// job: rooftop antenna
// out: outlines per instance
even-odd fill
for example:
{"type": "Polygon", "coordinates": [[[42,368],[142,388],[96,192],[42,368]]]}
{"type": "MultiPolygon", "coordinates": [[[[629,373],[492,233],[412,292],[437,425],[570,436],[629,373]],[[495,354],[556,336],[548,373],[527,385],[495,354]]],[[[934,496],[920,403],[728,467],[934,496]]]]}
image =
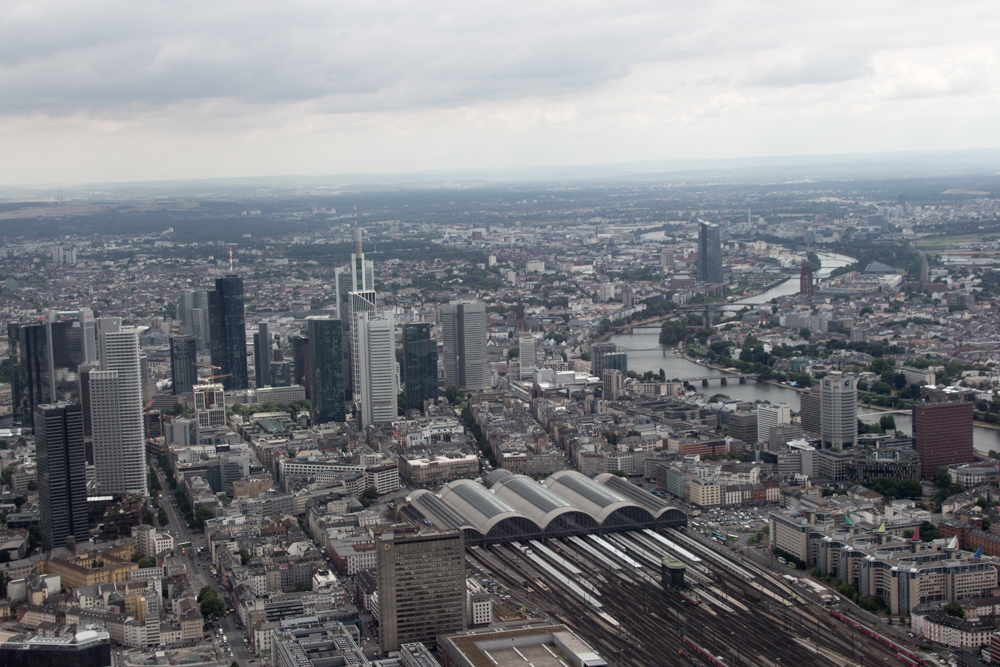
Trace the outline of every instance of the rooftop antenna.
{"type": "Polygon", "coordinates": [[[353,234],[354,254],[358,257],[360,257],[362,253],[362,237],[360,228],[358,227],[357,218],[357,208],[355,203],[354,210],[354,218],[355,216],[353,234]]]}
{"type": "Polygon", "coordinates": [[[233,271],[233,261],[232,246],[230,243],[229,248],[229,268],[231,274],[233,271]]]}

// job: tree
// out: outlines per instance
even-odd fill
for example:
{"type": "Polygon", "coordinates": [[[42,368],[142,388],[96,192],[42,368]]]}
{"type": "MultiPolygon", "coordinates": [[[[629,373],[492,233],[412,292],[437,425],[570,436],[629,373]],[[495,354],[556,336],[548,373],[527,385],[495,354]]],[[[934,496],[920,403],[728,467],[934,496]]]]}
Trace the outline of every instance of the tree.
{"type": "Polygon", "coordinates": [[[444,394],[450,405],[456,405],[461,402],[464,397],[464,393],[461,389],[454,385],[450,385],[444,390],[444,394]]]}
{"type": "Polygon", "coordinates": [[[799,334],[800,338],[804,340],[810,340],[811,336],[811,330],[807,328],[801,328],[799,334]]]}
{"type": "Polygon", "coordinates": [[[660,344],[666,346],[672,346],[685,339],[686,334],[686,328],[684,323],[674,320],[669,320],[662,323],[659,339],[660,344]]]}
{"type": "Polygon", "coordinates": [[[378,499],[379,494],[377,489],[374,485],[365,489],[362,493],[359,499],[366,507],[372,502],[378,499]]]}
{"type": "Polygon", "coordinates": [[[871,391],[877,394],[887,395],[891,394],[892,386],[886,382],[881,381],[877,381],[871,385],[871,391]]]}
{"type": "Polygon", "coordinates": [[[616,433],[609,431],[605,431],[601,433],[606,439],[611,446],[616,446],[618,442],[618,436],[616,433]]]}
{"type": "Polygon", "coordinates": [[[248,551],[244,548],[240,548],[238,553],[239,553],[241,564],[242,566],[246,566],[249,561],[251,557],[248,551]]]}
{"type": "Polygon", "coordinates": [[[936,487],[940,489],[946,489],[952,484],[952,478],[947,468],[943,467],[938,470],[933,479],[933,482],[936,487]]]}
{"type": "Polygon", "coordinates": [[[225,612],[225,606],[215,590],[211,586],[207,585],[201,588],[196,599],[200,606],[203,616],[210,616],[221,617],[225,612]]]}
{"type": "Polygon", "coordinates": [[[965,618],[965,613],[964,609],[960,603],[956,602],[952,602],[947,604],[942,608],[944,612],[948,615],[959,618],[965,618]]]}
{"type": "Polygon", "coordinates": [[[616,477],[624,477],[625,475],[625,471],[623,470],[612,470],[610,473],[616,477]]]}
{"type": "Polygon", "coordinates": [[[895,431],[896,427],[895,421],[893,415],[883,415],[880,419],[879,423],[883,430],[887,432],[891,431],[895,431]]]}
{"type": "Polygon", "coordinates": [[[144,569],[154,567],[156,567],[156,561],[147,557],[144,557],[139,559],[137,564],[139,569],[144,569]]]}
{"type": "Polygon", "coordinates": [[[508,357],[511,359],[519,358],[519,354],[520,352],[519,347],[512,347],[508,349],[508,357]]]}
{"type": "Polygon", "coordinates": [[[893,381],[893,384],[896,390],[901,390],[907,385],[907,381],[906,376],[902,373],[897,373],[893,381]]]}
{"type": "Polygon", "coordinates": [[[198,508],[194,516],[194,527],[200,530],[204,528],[204,523],[212,518],[212,513],[209,509],[202,507],[198,508]]]}
{"type": "Polygon", "coordinates": [[[157,520],[160,526],[166,526],[169,522],[169,518],[164,508],[160,507],[157,513],[157,520]]]}
{"type": "Polygon", "coordinates": [[[295,448],[289,448],[291,449],[287,450],[287,454],[290,459],[294,459],[296,457],[297,451],[295,448]]]}

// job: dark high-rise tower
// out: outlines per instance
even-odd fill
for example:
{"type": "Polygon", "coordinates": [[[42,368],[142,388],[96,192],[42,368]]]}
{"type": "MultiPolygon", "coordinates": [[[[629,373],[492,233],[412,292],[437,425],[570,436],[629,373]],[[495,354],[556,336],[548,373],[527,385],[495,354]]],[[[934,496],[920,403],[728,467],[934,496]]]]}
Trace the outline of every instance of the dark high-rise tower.
{"type": "Polygon", "coordinates": [[[807,263],[802,263],[800,271],[800,292],[803,296],[810,297],[814,296],[814,287],[813,270],[811,265],[807,263]]]}
{"type": "Polygon", "coordinates": [[[80,543],[89,539],[86,491],[86,478],[82,412],[80,405],[63,403],[39,405],[35,407],[34,420],[39,497],[41,540],[44,551],[65,545],[67,537],[72,536],[80,543]]]}
{"type": "Polygon", "coordinates": [[[311,395],[311,416],[314,424],[346,421],[345,404],[345,388],[346,372],[342,338],[345,334],[342,320],[330,318],[312,317],[307,320],[311,395]]]}
{"type": "Polygon", "coordinates": [[[220,368],[221,382],[226,390],[241,389],[248,389],[248,374],[246,342],[243,279],[239,276],[231,274],[216,280],[216,289],[209,292],[209,309],[210,343],[212,364],[220,368]]]}
{"type": "Polygon", "coordinates": [[[700,222],[699,228],[697,270],[697,280],[706,283],[724,283],[720,230],[717,225],[706,222],[700,222]]]}
{"type": "Polygon", "coordinates": [[[26,426],[31,426],[35,406],[47,403],[80,401],[79,365],[97,360],[94,315],[88,308],[79,311],[65,312],[50,311],[46,313],[45,321],[25,324],[12,323],[7,326],[11,363],[13,414],[26,426]]]}
{"type": "Polygon", "coordinates": [[[197,338],[193,335],[179,335],[170,337],[172,391],[173,395],[178,395],[190,393],[197,381],[197,367],[193,364],[197,363],[197,338]]]}
{"type": "Polygon", "coordinates": [[[423,410],[424,400],[436,400],[438,393],[437,367],[438,362],[436,341],[430,338],[430,324],[406,324],[403,328],[403,366],[405,381],[405,394],[406,408],[423,410]]]}
{"type": "Polygon", "coordinates": [[[305,388],[305,393],[307,398],[311,398],[310,374],[309,369],[309,343],[308,336],[301,333],[292,336],[291,341],[293,369],[293,378],[292,383],[300,385],[305,388]]]}
{"type": "Polygon", "coordinates": [[[270,374],[270,365],[272,360],[271,347],[271,341],[269,327],[266,322],[261,322],[258,327],[258,332],[254,334],[253,342],[254,348],[255,376],[256,387],[260,388],[272,385],[270,374]]]}
{"type": "Polygon", "coordinates": [[[949,401],[947,402],[920,404],[912,407],[912,417],[914,445],[920,457],[923,479],[932,479],[940,468],[959,463],[974,462],[973,432],[974,404],[966,401],[949,401]]]}

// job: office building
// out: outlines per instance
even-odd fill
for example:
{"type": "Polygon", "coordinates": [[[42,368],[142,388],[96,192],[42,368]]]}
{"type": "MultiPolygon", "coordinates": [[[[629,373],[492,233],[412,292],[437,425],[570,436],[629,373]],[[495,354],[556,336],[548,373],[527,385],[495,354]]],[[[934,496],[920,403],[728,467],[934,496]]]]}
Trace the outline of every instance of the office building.
{"type": "Polygon", "coordinates": [[[762,404],[758,406],[757,429],[757,441],[766,443],[769,442],[770,428],[791,423],[791,413],[790,406],[786,403],[780,403],[775,405],[768,405],[762,404]]]}
{"type": "Polygon", "coordinates": [[[606,368],[603,372],[603,400],[618,401],[624,396],[624,377],[622,373],[616,369],[606,368]]]}
{"type": "Polygon", "coordinates": [[[84,444],[85,448],[87,465],[94,465],[93,448],[92,417],[90,393],[90,372],[96,370],[100,370],[100,363],[88,363],[79,366],[80,390],[80,403],[82,411],[84,444]]]}
{"type": "Polygon", "coordinates": [[[800,270],[800,294],[807,297],[812,297],[814,294],[814,285],[813,270],[811,265],[807,263],[802,263],[800,270]]]}
{"type": "Polygon", "coordinates": [[[391,313],[385,312],[381,316],[365,313],[358,314],[356,323],[359,367],[359,383],[357,391],[360,401],[360,424],[363,429],[372,424],[394,420],[398,415],[398,394],[396,370],[394,320],[391,313]]]}
{"type": "Polygon", "coordinates": [[[534,371],[538,368],[538,361],[537,361],[539,342],[531,332],[521,334],[518,339],[519,345],[519,353],[520,375],[521,380],[533,378],[534,371]]]}
{"type": "MultiPolygon", "coordinates": [[[[310,375],[309,364],[309,342],[308,337],[304,332],[292,336],[291,339],[293,374],[293,384],[302,386],[305,390],[307,399],[311,397],[310,375]]],[[[346,366],[345,368],[345,383],[346,381],[346,366]]],[[[345,365],[346,363],[346,353],[345,356],[345,365]]]]}
{"type": "Polygon", "coordinates": [[[441,306],[440,314],[443,343],[443,359],[445,386],[454,386],[468,390],[480,390],[490,387],[490,369],[486,354],[487,327],[485,305],[480,302],[457,302],[441,306]]]}
{"type": "Polygon", "coordinates": [[[918,404],[912,408],[912,422],[914,444],[921,461],[921,472],[923,479],[932,479],[941,468],[956,464],[974,461],[973,434],[974,403],[963,401],[950,401],[937,403],[918,404]]]}
{"type": "Polygon", "coordinates": [[[857,394],[856,375],[833,371],[821,379],[821,438],[824,449],[841,449],[855,446],[857,442],[857,394]]]}
{"type": "Polygon", "coordinates": [[[802,427],[804,433],[818,436],[822,430],[821,407],[821,387],[811,387],[800,394],[800,416],[802,427]]]}
{"type": "Polygon", "coordinates": [[[696,278],[699,282],[710,283],[724,283],[720,230],[717,225],[706,222],[699,222],[698,257],[696,267],[696,278]]]}
{"type": "Polygon", "coordinates": [[[312,389],[311,410],[311,417],[313,424],[346,421],[345,404],[346,370],[343,350],[344,324],[343,320],[326,317],[310,317],[307,321],[308,339],[308,357],[310,361],[310,376],[309,383],[312,389]]]}
{"type": "Polygon", "coordinates": [[[430,648],[435,647],[438,634],[465,630],[468,626],[468,608],[466,602],[464,539],[461,531],[431,532],[414,535],[397,535],[389,530],[376,537],[376,551],[380,617],[379,636],[380,647],[385,652],[398,650],[401,644],[419,642],[430,648]]]}
{"type": "Polygon", "coordinates": [[[192,335],[170,336],[171,374],[173,395],[189,394],[198,378],[197,373],[197,339],[192,335]]]}
{"type": "Polygon", "coordinates": [[[209,310],[210,344],[212,364],[220,369],[217,375],[227,390],[249,389],[245,321],[244,294],[243,280],[240,276],[231,274],[215,280],[216,288],[208,292],[209,310]]]}
{"type": "Polygon", "coordinates": [[[64,546],[69,535],[81,543],[89,540],[85,459],[81,405],[60,403],[36,405],[34,418],[41,535],[42,548],[46,551],[64,546]]]}
{"type": "Polygon", "coordinates": [[[437,342],[430,337],[431,324],[422,324],[406,324],[403,328],[403,339],[402,362],[405,387],[405,404],[407,409],[424,409],[424,401],[434,401],[438,395],[438,365],[437,342]]]}
{"type": "Polygon", "coordinates": [[[225,400],[225,391],[223,385],[219,384],[200,383],[195,386],[193,391],[195,420],[199,431],[208,430],[226,425],[225,400]]]}
{"type": "MultiPolygon", "coordinates": [[[[274,623],[278,626],[270,629],[271,663],[275,667],[366,667],[371,664],[357,644],[349,631],[339,622],[320,622],[316,616],[286,618],[274,623]]],[[[351,629],[357,636],[357,631],[352,625],[351,629]]]]}
{"type": "Polygon", "coordinates": [[[77,311],[47,311],[42,321],[23,324],[12,323],[8,325],[8,337],[11,363],[12,405],[15,420],[26,426],[31,426],[35,406],[55,402],[80,402],[79,365],[97,361],[97,351],[94,315],[88,307],[77,311]]]}
{"type": "Polygon", "coordinates": [[[147,495],[147,470],[145,454],[145,435],[139,355],[139,330],[133,327],[122,327],[119,318],[101,318],[98,322],[98,336],[101,370],[89,372],[92,431],[93,435],[95,483],[99,494],[137,493],[147,495]]]}
{"type": "Polygon", "coordinates": [[[257,388],[262,388],[272,385],[270,371],[272,361],[271,340],[268,323],[262,321],[258,326],[258,332],[254,334],[253,341],[255,372],[255,383],[257,388]]]}
{"type": "Polygon", "coordinates": [[[110,634],[103,630],[82,630],[59,636],[44,636],[37,634],[25,635],[7,633],[5,638],[0,643],[0,665],[7,667],[45,667],[55,665],[62,667],[110,667],[112,663],[110,634]]]}
{"type": "Polygon", "coordinates": [[[606,347],[599,347],[596,351],[592,349],[592,374],[602,378],[605,370],[611,369],[620,371],[622,374],[627,376],[628,370],[628,361],[627,352],[617,350],[613,343],[610,348],[606,347]]]}
{"type": "Polygon", "coordinates": [[[744,411],[738,411],[728,415],[727,423],[727,428],[730,436],[746,444],[752,444],[758,436],[757,423],[758,418],[756,413],[744,411]]]}
{"type": "Polygon", "coordinates": [[[291,363],[287,361],[273,361],[269,364],[270,386],[278,388],[283,387],[288,387],[292,385],[292,374],[293,372],[291,363]]]}
{"type": "Polygon", "coordinates": [[[178,298],[177,316],[181,322],[180,328],[181,333],[195,336],[198,350],[209,350],[210,339],[208,290],[200,289],[191,289],[179,291],[178,298]]]}
{"type": "Polygon", "coordinates": [[[358,345],[357,316],[364,314],[374,314],[376,310],[376,293],[371,290],[350,293],[349,311],[350,317],[348,324],[349,338],[347,348],[348,372],[348,393],[356,403],[360,400],[359,388],[360,384],[360,374],[358,345]]]}

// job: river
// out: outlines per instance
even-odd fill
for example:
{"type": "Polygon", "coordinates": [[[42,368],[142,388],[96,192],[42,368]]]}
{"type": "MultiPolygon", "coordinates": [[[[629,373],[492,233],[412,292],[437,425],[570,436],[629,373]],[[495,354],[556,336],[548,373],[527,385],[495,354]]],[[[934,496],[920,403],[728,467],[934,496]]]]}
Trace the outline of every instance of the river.
{"type": "MultiPolygon", "coordinates": [[[[632,333],[612,336],[609,340],[628,352],[628,368],[639,373],[663,369],[667,379],[684,379],[698,377],[727,375],[721,371],[696,364],[674,354],[670,348],[664,349],[659,347],[659,325],[634,328],[632,333]]],[[[735,379],[723,387],[716,381],[711,382],[709,387],[699,387],[706,395],[721,394],[737,400],[752,402],[758,400],[774,403],[787,402],[794,412],[800,409],[799,393],[792,389],[765,383],[751,383],[740,385],[735,379]]],[[[1000,450],[1000,431],[976,426],[974,430],[974,446],[978,451],[1000,450]]],[[[764,303],[777,296],[785,296],[798,293],[799,281],[793,278],[763,294],[737,302],[741,304],[764,303]]],[[[853,262],[848,256],[819,253],[824,265],[817,275],[828,275],[833,269],[853,262]]],[[[897,429],[907,434],[912,435],[911,416],[907,413],[893,415],[897,429]]],[[[867,423],[878,421],[885,412],[859,406],[859,418],[867,423]]]]}

